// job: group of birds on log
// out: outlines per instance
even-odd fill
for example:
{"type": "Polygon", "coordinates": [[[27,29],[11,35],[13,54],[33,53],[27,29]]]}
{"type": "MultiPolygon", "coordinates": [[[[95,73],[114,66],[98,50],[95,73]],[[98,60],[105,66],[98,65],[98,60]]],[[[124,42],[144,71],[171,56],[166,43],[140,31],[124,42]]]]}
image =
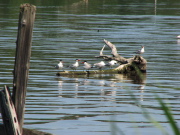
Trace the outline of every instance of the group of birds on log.
{"type": "MultiPolygon", "coordinates": [[[[102,61],[98,63],[93,64],[93,65],[87,62],[88,61],[83,61],[82,63],[84,64],[83,68],[87,71],[92,68],[99,68],[97,69],[102,70],[102,68],[106,66],[111,68],[118,63],[118,62],[114,60],[110,60],[112,61],[109,61],[106,65],[104,61],[102,61]]],[[[67,68],[70,68],[75,71],[79,66],[80,64],[79,63],[80,59],[76,59],[74,64],[67,66],[67,68]]],[[[59,64],[58,64],[54,67],[61,70],[64,68],[63,61],[61,60],[59,60],[59,64]]]]}
{"type": "MultiPolygon", "coordinates": [[[[112,60],[110,61],[107,63],[106,63],[103,61],[102,61],[98,63],[93,64],[93,65],[87,62],[88,61],[83,61],[82,63],[84,64],[83,68],[87,71],[89,71],[89,69],[94,68],[99,68],[97,69],[102,70],[102,68],[107,67],[111,68],[115,65],[119,63],[115,60],[112,60]]],[[[76,59],[74,64],[68,66],[66,67],[70,68],[75,71],[79,66],[79,63],[80,59],[76,59]]],[[[59,63],[54,67],[57,69],[58,69],[62,70],[64,67],[64,65],[62,60],[59,60],[59,63]]],[[[143,45],[141,48],[141,49],[135,52],[137,54],[141,54],[145,52],[144,47],[143,45]]]]}

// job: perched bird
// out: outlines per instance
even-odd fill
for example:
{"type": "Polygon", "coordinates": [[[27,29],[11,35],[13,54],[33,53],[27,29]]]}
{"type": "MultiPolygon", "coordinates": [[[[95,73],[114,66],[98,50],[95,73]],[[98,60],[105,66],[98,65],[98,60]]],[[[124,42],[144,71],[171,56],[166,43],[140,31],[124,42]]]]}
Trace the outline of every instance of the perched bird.
{"type": "Polygon", "coordinates": [[[136,52],[136,54],[141,54],[145,52],[144,46],[142,46],[141,49],[136,52]]]}
{"type": "Polygon", "coordinates": [[[92,66],[98,68],[101,70],[106,64],[105,65],[104,61],[100,61],[102,62],[96,63],[92,66]]]}
{"type": "Polygon", "coordinates": [[[87,70],[86,71],[90,69],[91,68],[92,68],[91,64],[87,63],[87,61],[83,61],[85,62],[81,62],[84,64],[83,68],[87,70]]]}
{"type": "Polygon", "coordinates": [[[117,64],[117,61],[116,60],[112,60],[108,62],[105,66],[107,66],[111,68],[116,64],[117,64]]]}
{"type": "Polygon", "coordinates": [[[79,61],[81,60],[77,59],[76,59],[74,64],[73,64],[69,66],[71,69],[76,70],[77,68],[78,66],[79,68],[79,61]]]}
{"type": "Polygon", "coordinates": [[[61,60],[59,60],[59,64],[58,64],[54,67],[57,69],[63,69],[63,61],[61,60]]]}
{"type": "Polygon", "coordinates": [[[180,35],[178,35],[177,38],[180,39],[180,35]]]}

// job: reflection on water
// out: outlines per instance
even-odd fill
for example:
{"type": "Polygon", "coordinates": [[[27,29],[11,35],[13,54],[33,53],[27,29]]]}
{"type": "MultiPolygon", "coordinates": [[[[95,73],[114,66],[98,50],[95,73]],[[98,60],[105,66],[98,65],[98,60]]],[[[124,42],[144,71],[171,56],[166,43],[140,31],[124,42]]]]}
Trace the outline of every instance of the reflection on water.
{"type": "Polygon", "coordinates": [[[177,39],[177,44],[180,45],[180,39],[177,39]]]}
{"type": "MultiPolygon", "coordinates": [[[[156,93],[171,105],[175,120],[179,125],[180,114],[179,104],[180,94],[179,90],[180,70],[180,53],[179,40],[175,38],[179,34],[179,0],[173,0],[170,4],[161,0],[157,1],[144,1],[140,3],[137,1],[129,1],[105,0],[101,1],[75,0],[65,0],[57,1],[54,0],[50,1],[34,1],[37,8],[36,20],[34,27],[31,65],[26,102],[25,127],[49,132],[56,135],[63,134],[110,135],[115,125],[128,135],[136,134],[137,129],[142,134],[150,135],[153,134],[161,134],[160,130],[153,127],[143,116],[141,111],[141,107],[145,107],[151,114],[156,119],[164,126],[171,135],[171,130],[167,121],[157,102],[154,98],[154,93],[156,93]],[[107,39],[116,45],[119,54],[126,58],[132,57],[134,51],[144,44],[146,52],[142,55],[148,62],[147,69],[147,73],[140,76],[132,76],[117,74],[110,75],[108,74],[101,74],[86,76],[66,76],[56,77],[58,70],[54,69],[52,65],[56,64],[58,59],[62,59],[67,66],[72,63],[77,58],[93,63],[99,62],[101,59],[95,58],[104,44],[103,39],[107,39]],[[135,104],[130,95],[128,95],[130,90],[142,105],[135,104]]],[[[1,87],[6,84],[12,87],[12,74],[15,52],[15,44],[17,33],[17,21],[19,1],[13,2],[9,5],[5,0],[1,5],[0,12],[1,21],[0,19],[0,64],[0,81],[1,87]]],[[[103,53],[106,55],[111,55],[110,48],[105,48],[103,53]]],[[[78,70],[83,70],[82,65],[78,70]]]]}
{"type": "MultiPolygon", "coordinates": [[[[59,97],[83,98],[84,100],[88,100],[90,95],[92,96],[104,98],[104,100],[115,101],[119,99],[117,98],[122,90],[127,90],[127,93],[125,92],[127,95],[129,89],[130,90],[134,90],[138,91],[140,100],[143,101],[143,97],[145,85],[145,77],[141,78],[141,79],[134,76],[125,75],[119,74],[96,74],[92,75],[81,75],[74,77],[70,76],[73,78],[67,77],[62,77],[56,78],[58,85],[59,97]],[[124,83],[130,83],[131,81],[132,85],[132,86],[127,86],[125,85],[123,86],[124,83]],[[68,90],[71,89],[73,90],[73,92],[68,90]],[[136,82],[141,82],[140,84],[136,82]],[[133,85],[134,84],[139,84],[137,85],[133,85]]],[[[144,73],[143,76],[146,76],[144,73]]]]}

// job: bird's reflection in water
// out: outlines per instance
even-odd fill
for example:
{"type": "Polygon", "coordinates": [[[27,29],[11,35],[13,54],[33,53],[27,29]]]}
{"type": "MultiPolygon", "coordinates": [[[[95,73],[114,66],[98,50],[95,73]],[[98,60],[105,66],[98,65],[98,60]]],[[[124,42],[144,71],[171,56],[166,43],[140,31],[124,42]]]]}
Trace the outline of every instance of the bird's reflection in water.
{"type": "Polygon", "coordinates": [[[128,75],[116,74],[96,74],[94,75],[90,75],[84,76],[86,75],[81,76],[71,77],[61,77],[57,78],[58,84],[59,96],[61,97],[70,91],[71,91],[71,94],[74,90],[74,98],[82,97],[84,94],[84,96],[89,94],[98,96],[99,95],[102,99],[102,97],[111,100],[115,100],[117,93],[123,90],[136,90],[136,92],[139,91],[140,95],[140,100],[143,101],[144,90],[145,86],[146,76],[145,74],[140,76],[141,77],[137,76],[133,75],[133,76],[128,75]]]}
{"type": "Polygon", "coordinates": [[[177,39],[177,44],[180,45],[180,39],[177,39]]]}
{"type": "Polygon", "coordinates": [[[63,80],[58,79],[60,80],[58,80],[58,85],[59,97],[63,97],[61,96],[63,92],[63,80]]]}

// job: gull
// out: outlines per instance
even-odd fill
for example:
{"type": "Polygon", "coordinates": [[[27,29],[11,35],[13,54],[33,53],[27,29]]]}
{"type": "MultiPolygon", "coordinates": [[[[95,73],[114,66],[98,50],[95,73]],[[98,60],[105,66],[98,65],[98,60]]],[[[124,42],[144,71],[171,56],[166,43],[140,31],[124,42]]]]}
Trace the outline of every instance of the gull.
{"type": "Polygon", "coordinates": [[[77,59],[76,59],[74,64],[73,64],[69,66],[71,69],[76,70],[77,68],[78,66],[79,68],[79,61],[81,60],[77,59]]]}
{"type": "Polygon", "coordinates": [[[87,63],[87,61],[83,61],[85,62],[81,62],[84,64],[83,68],[87,70],[86,71],[90,69],[91,68],[92,68],[91,64],[87,63]]]}
{"type": "Polygon", "coordinates": [[[61,60],[59,60],[59,63],[54,67],[57,69],[63,69],[63,61],[61,60]]]}
{"type": "Polygon", "coordinates": [[[141,48],[141,49],[136,52],[136,54],[141,54],[145,52],[144,47],[143,45],[141,48]]]}
{"type": "Polygon", "coordinates": [[[116,60],[112,60],[108,62],[105,66],[107,66],[111,68],[116,64],[117,64],[117,61],[116,60]]]}
{"type": "Polygon", "coordinates": [[[100,61],[102,62],[96,63],[92,66],[98,68],[101,70],[106,64],[105,65],[104,61],[100,61]]]}

